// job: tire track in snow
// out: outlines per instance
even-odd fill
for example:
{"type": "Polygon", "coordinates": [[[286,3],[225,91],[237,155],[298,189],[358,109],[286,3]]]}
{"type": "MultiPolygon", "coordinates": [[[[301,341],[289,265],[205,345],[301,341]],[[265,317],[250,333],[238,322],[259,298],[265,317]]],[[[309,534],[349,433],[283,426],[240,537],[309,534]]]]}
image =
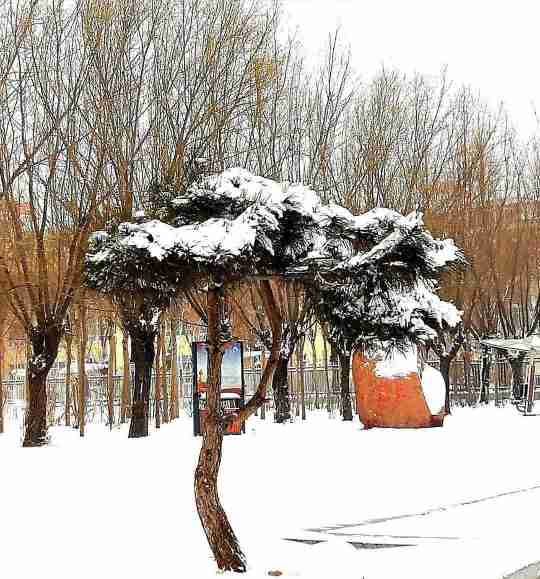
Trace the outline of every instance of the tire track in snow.
{"type": "Polygon", "coordinates": [[[332,531],[340,531],[344,529],[356,527],[372,525],[386,522],[431,515],[437,513],[441,513],[458,508],[477,504],[510,496],[521,494],[534,491],[540,490],[540,484],[529,487],[508,491],[488,496],[439,507],[432,508],[421,512],[404,514],[385,517],[372,518],[356,523],[351,523],[315,528],[305,529],[309,532],[326,533],[332,533],[332,531]]]}

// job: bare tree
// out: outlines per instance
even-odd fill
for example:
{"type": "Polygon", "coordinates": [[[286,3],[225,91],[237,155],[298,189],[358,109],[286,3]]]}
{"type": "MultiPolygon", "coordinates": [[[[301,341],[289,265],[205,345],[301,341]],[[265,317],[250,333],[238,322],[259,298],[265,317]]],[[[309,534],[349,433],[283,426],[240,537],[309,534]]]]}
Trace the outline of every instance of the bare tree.
{"type": "Polygon", "coordinates": [[[0,181],[2,185],[10,240],[8,253],[3,256],[1,283],[11,311],[26,332],[31,345],[31,355],[28,363],[29,399],[24,446],[42,445],[46,439],[46,377],[56,357],[64,326],[64,320],[80,281],[86,238],[90,228],[96,226],[101,195],[100,178],[102,157],[87,133],[87,125],[76,112],[86,77],[86,55],[77,35],[79,13],[78,6],[69,12],[62,6],[41,7],[40,19],[33,12],[23,50],[17,55],[16,78],[13,87],[17,95],[0,116],[0,139],[3,143],[0,164],[0,181]],[[24,172],[20,171],[22,155],[24,162],[24,172]]]}
{"type": "MultiPolygon", "coordinates": [[[[273,375],[272,384],[275,411],[274,418],[276,422],[283,423],[291,418],[290,396],[288,371],[291,358],[298,345],[302,341],[312,322],[312,304],[301,283],[295,280],[291,281],[282,280],[269,282],[274,297],[270,303],[275,309],[272,313],[272,320],[279,320],[281,341],[280,348],[276,369],[273,375]]],[[[236,294],[232,294],[230,298],[237,316],[244,324],[269,351],[272,346],[272,333],[270,323],[265,311],[261,284],[249,284],[248,288],[242,287],[236,294]],[[241,295],[246,293],[247,289],[251,300],[241,299],[241,295]]]]}

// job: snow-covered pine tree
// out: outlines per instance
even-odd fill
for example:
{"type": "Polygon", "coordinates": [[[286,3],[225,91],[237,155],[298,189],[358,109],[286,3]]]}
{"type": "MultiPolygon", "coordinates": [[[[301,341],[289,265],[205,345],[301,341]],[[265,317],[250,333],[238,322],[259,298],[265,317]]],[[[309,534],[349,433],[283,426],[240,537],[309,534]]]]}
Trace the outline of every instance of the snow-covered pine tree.
{"type": "Polygon", "coordinates": [[[193,185],[182,195],[170,201],[170,223],[154,220],[123,224],[113,231],[95,233],[87,258],[88,283],[96,289],[113,294],[121,287],[128,291],[135,286],[142,293],[152,288],[151,296],[163,294],[163,300],[176,289],[204,282],[207,298],[209,367],[207,386],[207,416],[203,426],[203,439],[195,477],[195,494],[197,509],[211,549],[220,570],[246,571],[245,559],[219,499],[217,483],[222,451],[223,434],[227,421],[220,406],[220,370],[224,347],[222,302],[230,285],[240,280],[255,280],[260,284],[262,302],[272,333],[271,354],[255,394],[233,419],[244,421],[264,403],[267,386],[278,361],[282,330],[280,320],[275,314],[278,305],[269,279],[293,279],[312,284],[319,275],[328,283],[346,283],[353,277],[366,294],[385,282],[389,288],[410,286],[420,279],[429,279],[458,257],[459,253],[453,243],[434,240],[425,230],[418,215],[406,217],[381,213],[355,216],[340,206],[323,204],[315,192],[305,186],[280,183],[253,175],[242,169],[230,169],[220,174],[208,177],[193,185]]]}
{"type": "Polygon", "coordinates": [[[433,282],[419,281],[412,287],[395,288],[391,290],[379,287],[369,295],[364,294],[364,288],[353,281],[346,284],[335,284],[319,283],[311,289],[319,320],[329,326],[329,336],[339,352],[341,376],[340,380],[343,417],[346,421],[352,419],[352,411],[349,390],[350,357],[354,349],[360,349],[368,352],[385,351],[389,353],[393,350],[406,351],[411,345],[429,344],[436,340],[439,332],[448,328],[454,328],[460,324],[460,315],[456,308],[450,303],[442,301],[436,294],[433,282]]]}
{"type": "Polygon", "coordinates": [[[132,229],[145,222],[145,218],[141,213],[133,224],[124,223],[117,227],[113,226],[109,232],[98,232],[91,237],[85,265],[86,269],[85,282],[87,286],[107,294],[118,308],[123,326],[131,341],[131,361],[134,365],[135,374],[132,390],[132,405],[129,438],[148,436],[149,401],[152,371],[155,354],[155,340],[162,314],[169,305],[181,286],[180,280],[175,280],[173,272],[168,269],[166,261],[156,262],[150,270],[147,266],[147,256],[144,248],[138,248],[136,244],[124,245],[123,240],[131,234],[132,229]]]}
{"type": "Polygon", "coordinates": [[[435,240],[423,227],[421,215],[415,214],[405,217],[394,211],[377,208],[357,218],[353,228],[356,245],[361,244],[365,251],[340,265],[330,275],[316,276],[310,286],[310,292],[319,320],[329,328],[329,338],[338,351],[341,370],[340,382],[342,415],[345,420],[353,419],[349,389],[350,357],[355,348],[371,351],[384,350],[390,353],[394,349],[405,350],[412,345],[431,343],[436,340],[441,330],[458,327],[461,316],[453,305],[440,299],[436,294],[438,277],[447,269],[462,264],[464,258],[450,240],[443,241],[435,240]],[[363,266],[369,259],[374,260],[369,268],[363,266]]]}

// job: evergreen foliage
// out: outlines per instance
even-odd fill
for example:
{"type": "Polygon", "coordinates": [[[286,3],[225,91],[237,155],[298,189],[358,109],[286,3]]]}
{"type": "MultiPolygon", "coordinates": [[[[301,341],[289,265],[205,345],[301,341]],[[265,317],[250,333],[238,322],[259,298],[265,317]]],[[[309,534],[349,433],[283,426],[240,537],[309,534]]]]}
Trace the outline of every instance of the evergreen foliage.
{"type": "Polygon", "coordinates": [[[168,222],[143,217],[92,235],[86,262],[86,278],[88,286],[106,293],[139,292],[166,303],[179,289],[210,282],[230,282],[254,276],[275,276],[303,279],[322,319],[329,324],[339,341],[351,348],[359,341],[379,340],[393,345],[432,338],[436,330],[446,324],[455,326],[459,317],[454,307],[437,298],[435,281],[443,271],[464,261],[463,257],[451,240],[436,240],[425,230],[420,214],[402,215],[394,211],[378,208],[357,217],[336,204],[323,204],[314,190],[299,184],[280,183],[254,175],[243,169],[231,169],[219,174],[201,178],[176,197],[161,192],[169,210],[168,222]]]}

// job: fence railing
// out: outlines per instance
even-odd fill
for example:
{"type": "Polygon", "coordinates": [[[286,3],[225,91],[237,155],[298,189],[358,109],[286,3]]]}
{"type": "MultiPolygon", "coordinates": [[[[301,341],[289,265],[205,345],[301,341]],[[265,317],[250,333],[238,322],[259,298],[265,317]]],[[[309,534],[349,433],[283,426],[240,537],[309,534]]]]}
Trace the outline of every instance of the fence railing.
{"type": "MultiPolygon", "coordinates": [[[[303,385],[303,402],[307,411],[323,409],[331,413],[339,413],[341,404],[339,367],[330,364],[328,368],[307,366],[301,370],[295,367],[289,367],[289,385],[292,413],[298,415],[302,404],[302,381],[303,385]]],[[[122,403],[123,375],[114,375],[112,392],[108,390],[107,376],[89,375],[86,390],[86,420],[90,422],[107,422],[109,418],[109,400],[112,400],[114,422],[118,422],[122,403]]],[[[481,365],[479,361],[467,362],[462,359],[455,359],[450,367],[450,392],[451,404],[455,406],[473,406],[479,402],[481,391],[481,365]]],[[[489,401],[497,405],[503,405],[509,402],[512,396],[512,370],[507,360],[498,358],[491,363],[489,401]]],[[[64,377],[51,377],[47,382],[49,423],[61,422],[65,415],[66,386],[64,377]]],[[[25,380],[18,379],[3,381],[7,419],[17,419],[21,417],[25,407],[25,380]]],[[[180,406],[188,415],[192,414],[193,377],[189,368],[181,368],[177,375],[175,396],[180,406]]],[[[246,397],[254,393],[262,374],[261,368],[244,370],[246,397]]],[[[78,378],[73,376],[71,383],[72,416],[76,413],[78,378]]],[[[150,395],[151,401],[149,412],[153,419],[155,411],[155,375],[153,375],[150,395]]],[[[540,367],[536,371],[534,400],[540,400],[540,367]]],[[[164,375],[169,401],[173,398],[171,390],[171,372],[164,375]]],[[[272,409],[273,403],[270,396],[264,410],[272,409]]],[[[351,382],[351,401],[355,405],[355,392],[351,382]]],[[[430,365],[438,368],[438,360],[428,360],[430,365]]],[[[524,377],[528,369],[525,363],[524,377]]],[[[128,399],[128,416],[130,400],[128,399]]],[[[132,393],[129,387],[128,396],[132,393]]]]}
{"type": "MultiPolygon", "coordinates": [[[[450,369],[450,394],[451,404],[455,406],[473,406],[478,403],[481,395],[481,364],[480,360],[469,362],[462,359],[457,359],[452,362],[450,369]]],[[[497,357],[493,359],[490,366],[489,387],[487,394],[489,401],[498,406],[506,405],[512,398],[513,373],[510,364],[506,359],[497,357]]],[[[535,366],[534,387],[534,400],[540,400],[540,367],[535,366]]],[[[523,365],[523,377],[528,376],[529,366],[527,360],[523,365]]],[[[439,368],[439,360],[428,360],[429,365],[439,368]]]]}

